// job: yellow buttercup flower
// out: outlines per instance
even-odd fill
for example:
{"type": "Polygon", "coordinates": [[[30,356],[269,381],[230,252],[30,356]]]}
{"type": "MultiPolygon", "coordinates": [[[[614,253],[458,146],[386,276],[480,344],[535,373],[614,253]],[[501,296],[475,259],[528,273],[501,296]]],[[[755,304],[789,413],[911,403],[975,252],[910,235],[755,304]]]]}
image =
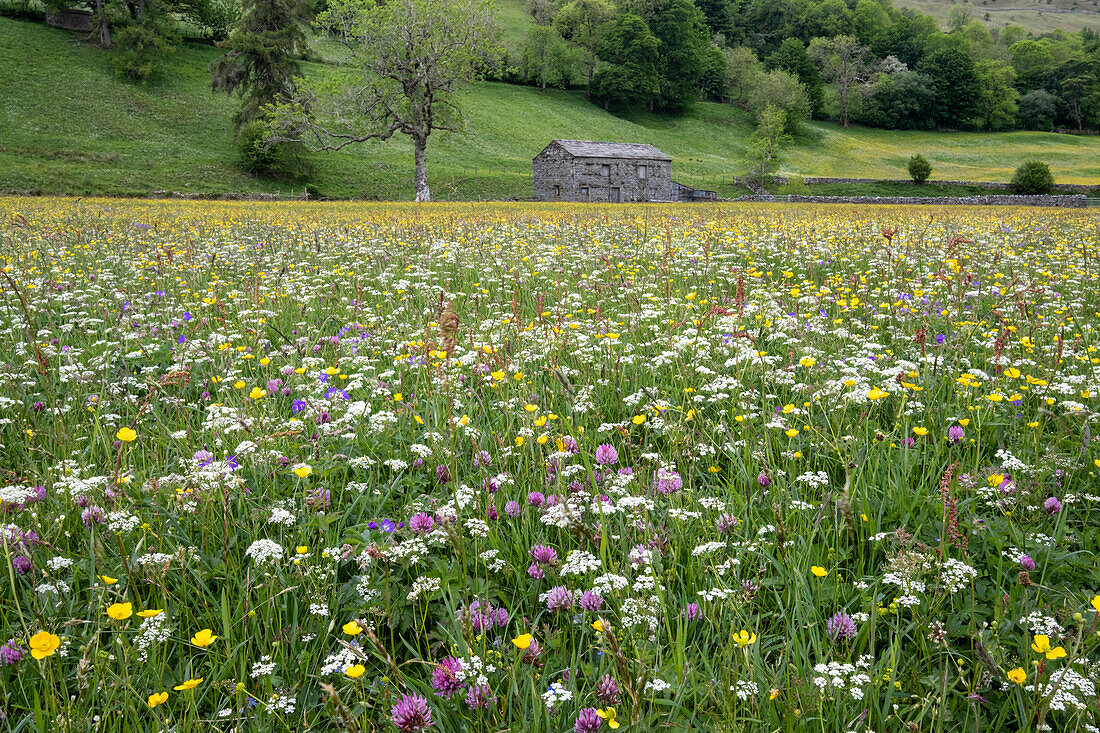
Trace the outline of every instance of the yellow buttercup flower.
{"type": "Polygon", "coordinates": [[[1092,598],[1090,602],[1092,607],[1100,614],[1100,595],[1097,595],[1092,598]]]}
{"type": "Polygon", "coordinates": [[[757,635],[754,633],[750,633],[744,629],[734,634],[733,638],[738,647],[743,648],[755,643],[757,639],[757,635]]]}
{"type": "Polygon", "coordinates": [[[598,632],[602,632],[604,631],[601,620],[597,619],[596,621],[591,624],[592,628],[598,632]]]}
{"type": "Polygon", "coordinates": [[[1060,646],[1052,648],[1050,642],[1048,635],[1035,635],[1031,647],[1033,651],[1040,654],[1044,654],[1049,661],[1067,656],[1064,648],[1060,646]]]}
{"type": "Polygon", "coordinates": [[[30,637],[29,641],[32,657],[39,660],[49,656],[52,656],[60,645],[60,637],[51,633],[45,631],[41,631],[30,637]]]}
{"type": "Polygon", "coordinates": [[[250,399],[255,400],[260,399],[266,395],[266,391],[258,387],[254,387],[251,391],[249,395],[250,399]]]}
{"type": "Polygon", "coordinates": [[[118,582],[118,579],[104,575],[97,575],[96,577],[102,582],[106,585],[110,585],[118,582]]]}
{"type": "Polygon", "coordinates": [[[531,644],[533,640],[532,634],[523,634],[513,639],[512,642],[515,646],[522,650],[526,650],[531,644]]]}
{"type": "Polygon", "coordinates": [[[212,629],[202,629],[193,636],[190,641],[196,646],[204,648],[210,645],[219,637],[212,634],[212,629]]]}
{"type": "Polygon", "coordinates": [[[115,620],[119,620],[119,621],[127,619],[133,614],[133,608],[131,603],[127,602],[128,603],[117,603],[113,604],[106,609],[106,615],[115,620]]]}
{"type": "Polygon", "coordinates": [[[929,430],[924,427],[914,427],[912,432],[918,436],[924,436],[928,434],[929,430]]]}
{"type": "Polygon", "coordinates": [[[137,612],[137,615],[142,618],[149,618],[157,616],[163,613],[163,609],[149,609],[137,612]]]}
{"type": "Polygon", "coordinates": [[[632,420],[633,424],[640,425],[645,422],[647,416],[643,415],[636,415],[632,420]]]}
{"type": "Polygon", "coordinates": [[[867,398],[872,401],[876,401],[885,397],[888,396],[889,393],[882,390],[876,387],[871,389],[867,394],[867,398]]]}
{"type": "Polygon", "coordinates": [[[815,565],[811,567],[811,571],[814,576],[821,578],[828,576],[828,571],[824,567],[815,565]]]}
{"type": "Polygon", "coordinates": [[[154,708],[166,702],[168,698],[168,691],[151,694],[148,698],[148,704],[150,708],[154,708]]]}
{"type": "Polygon", "coordinates": [[[136,431],[128,427],[123,427],[118,430],[116,434],[117,439],[123,442],[130,442],[136,439],[136,431]]]}
{"type": "Polygon", "coordinates": [[[359,664],[355,664],[345,669],[344,672],[348,677],[355,678],[359,677],[365,673],[365,667],[359,664]]]}
{"type": "Polygon", "coordinates": [[[309,476],[312,472],[312,467],[308,465],[303,465],[296,467],[293,471],[298,477],[303,479],[309,476]]]}
{"type": "Polygon", "coordinates": [[[785,431],[785,435],[790,438],[796,437],[800,432],[796,429],[792,428],[785,431]]]}
{"type": "Polygon", "coordinates": [[[1018,685],[1022,685],[1026,680],[1026,672],[1021,668],[1018,667],[1007,672],[1007,676],[1010,681],[1018,685]]]}
{"type": "Polygon", "coordinates": [[[609,707],[605,709],[597,709],[597,715],[602,719],[606,720],[610,729],[616,729],[621,726],[616,720],[616,712],[614,707],[609,707]]]}
{"type": "Polygon", "coordinates": [[[345,634],[354,636],[362,632],[363,630],[356,621],[350,621],[342,626],[342,630],[345,634]]]}
{"type": "Polygon", "coordinates": [[[189,679],[179,685],[175,686],[173,689],[177,691],[184,691],[193,689],[203,682],[204,678],[200,678],[194,679],[189,679]]]}

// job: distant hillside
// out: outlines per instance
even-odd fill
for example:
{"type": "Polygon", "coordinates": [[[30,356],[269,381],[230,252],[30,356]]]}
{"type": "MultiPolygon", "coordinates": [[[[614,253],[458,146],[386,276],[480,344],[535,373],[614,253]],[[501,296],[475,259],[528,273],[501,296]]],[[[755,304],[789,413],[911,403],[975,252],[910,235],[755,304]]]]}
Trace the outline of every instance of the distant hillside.
{"type": "MultiPolygon", "coordinates": [[[[184,45],[173,58],[171,74],[145,85],[122,82],[109,72],[104,54],[81,36],[32,23],[0,20],[0,191],[144,196],[158,190],[204,193],[290,191],[290,186],[245,175],[236,169],[230,122],[236,101],[210,92],[207,64],[221,52],[208,46],[184,45]]],[[[461,133],[436,133],[429,142],[429,179],[435,196],[442,199],[530,198],[530,160],[553,137],[650,142],[674,157],[673,176],[682,182],[736,196],[744,191],[729,182],[745,169],[741,161],[753,123],[748,115],[727,105],[697,104],[691,113],[678,119],[651,114],[622,119],[586,102],[581,93],[485,83],[466,93],[466,130],[461,133]]],[[[1036,133],[961,133],[895,132],[813,123],[788,151],[781,172],[808,175],[903,178],[905,161],[917,151],[933,162],[935,178],[1007,181],[1020,161],[1035,157],[1050,162],[1058,182],[1100,183],[1100,138],[1036,133]]],[[[316,156],[316,189],[326,197],[411,198],[411,148],[402,139],[316,156]]],[[[307,73],[325,73],[325,67],[313,63],[307,73]]]]}
{"type": "MultiPolygon", "coordinates": [[[[972,17],[982,22],[992,29],[999,29],[1011,25],[1018,25],[1035,34],[1047,33],[1059,29],[1069,32],[1077,32],[1087,27],[1100,32],[1100,0],[1014,0],[971,0],[972,17]]],[[[911,8],[934,17],[942,27],[946,27],[947,17],[952,7],[958,4],[957,0],[895,0],[895,7],[911,8]]]]}

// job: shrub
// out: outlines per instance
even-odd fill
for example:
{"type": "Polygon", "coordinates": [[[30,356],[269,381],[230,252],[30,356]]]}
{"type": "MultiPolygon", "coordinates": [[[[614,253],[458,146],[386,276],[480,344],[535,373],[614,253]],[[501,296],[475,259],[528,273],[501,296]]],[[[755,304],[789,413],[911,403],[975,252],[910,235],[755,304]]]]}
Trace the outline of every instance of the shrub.
{"type": "Polygon", "coordinates": [[[923,184],[929,177],[932,170],[931,164],[920,154],[916,154],[909,159],[907,169],[912,180],[917,184],[923,184]]]}
{"type": "Polygon", "coordinates": [[[1011,183],[1013,192],[1017,194],[1030,195],[1048,194],[1052,191],[1054,183],[1049,166],[1045,163],[1038,161],[1027,161],[1016,170],[1011,183]]]}
{"type": "Polygon", "coordinates": [[[303,156],[302,145],[287,142],[275,143],[270,142],[267,126],[261,121],[255,120],[242,126],[238,132],[236,140],[241,168],[247,172],[278,179],[295,181],[307,178],[313,171],[303,156]]]}

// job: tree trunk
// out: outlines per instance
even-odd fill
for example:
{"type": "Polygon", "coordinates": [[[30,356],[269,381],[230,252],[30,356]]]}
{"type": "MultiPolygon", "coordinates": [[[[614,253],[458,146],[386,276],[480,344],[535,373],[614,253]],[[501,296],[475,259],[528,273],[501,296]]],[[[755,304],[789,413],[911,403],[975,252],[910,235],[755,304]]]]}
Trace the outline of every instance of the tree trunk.
{"type": "Polygon", "coordinates": [[[103,48],[110,48],[110,34],[107,22],[106,13],[104,5],[104,0],[96,0],[96,22],[98,26],[99,45],[103,48]]]}
{"type": "Polygon", "coordinates": [[[840,95],[841,107],[841,118],[842,126],[846,128],[849,126],[848,119],[848,90],[846,82],[842,82],[841,85],[840,95]]]}
{"type": "Polygon", "coordinates": [[[430,193],[426,175],[426,151],[427,135],[413,135],[414,149],[414,183],[416,202],[426,202],[430,201],[430,193]]]}
{"type": "Polygon", "coordinates": [[[589,64],[587,71],[587,84],[585,90],[585,100],[591,102],[591,90],[594,73],[595,64],[589,64]]]}

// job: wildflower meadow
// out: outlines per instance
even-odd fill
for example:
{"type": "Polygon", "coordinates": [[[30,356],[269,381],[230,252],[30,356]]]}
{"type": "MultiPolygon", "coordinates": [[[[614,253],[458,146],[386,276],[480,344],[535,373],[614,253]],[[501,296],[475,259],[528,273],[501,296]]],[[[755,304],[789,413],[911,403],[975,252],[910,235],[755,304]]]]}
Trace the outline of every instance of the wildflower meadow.
{"type": "Polygon", "coordinates": [[[1100,440],[1095,433],[1100,405],[1100,216],[1091,210],[748,206],[400,205],[0,198],[0,538],[0,730],[23,731],[746,731],[1098,731],[1100,727],[1100,440]]]}

